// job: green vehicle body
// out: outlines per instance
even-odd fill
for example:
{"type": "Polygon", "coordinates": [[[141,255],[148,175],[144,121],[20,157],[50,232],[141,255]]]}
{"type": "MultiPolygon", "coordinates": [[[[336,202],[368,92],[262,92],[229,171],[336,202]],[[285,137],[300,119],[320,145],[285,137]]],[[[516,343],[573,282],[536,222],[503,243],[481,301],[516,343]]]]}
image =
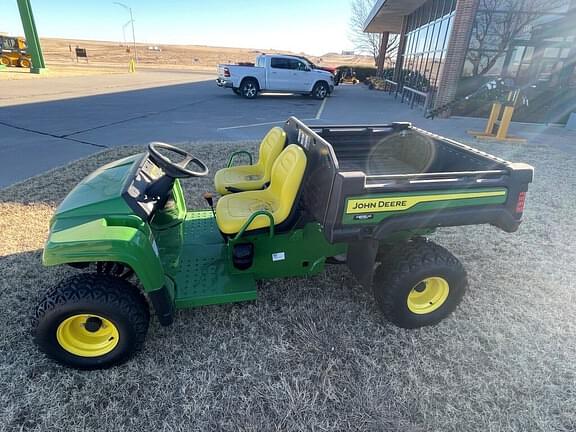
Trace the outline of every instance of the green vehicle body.
{"type": "Polygon", "coordinates": [[[121,192],[135,162],[145,158],[148,154],[139,154],[102,167],[81,182],[60,205],[50,224],[50,234],[43,251],[43,264],[47,266],[96,262],[111,262],[124,264],[133,270],[145,291],[153,299],[183,308],[250,300],[257,298],[256,280],[282,277],[314,275],[324,270],[324,258],[345,253],[347,244],[328,244],[318,223],[312,223],[288,233],[274,234],[274,229],[255,235],[239,235],[225,243],[217,228],[213,213],[209,210],[186,211],[186,206],[180,182],[176,179],[172,191],[175,206],[170,210],[157,214],[152,224],[147,223],[134,213],[126,203],[121,192]],[[252,243],[257,245],[252,267],[247,271],[237,270],[232,264],[231,255],[235,245],[241,243],[252,243]]]}
{"type": "Polygon", "coordinates": [[[146,292],[158,290],[164,286],[165,278],[160,259],[154,251],[153,229],[132,211],[121,195],[121,188],[133,165],[135,160],[141,156],[136,155],[99,168],[75,187],[60,205],[50,223],[50,235],[46,243],[43,254],[43,264],[47,266],[95,262],[116,262],[125,264],[134,270],[146,292]]]}
{"type": "MultiPolygon", "coordinates": [[[[225,239],[221,233],[211,210],[188,211],[180,183],[176,178],[171,187],[171,205],[157,210],[149,220],[127,198],[142,166],[148,160],[148,153],[142,153],[103,166],[79,183],[60,205],[50,223],[50,233],[43,252],[43,263],[47,266],[67,264],[79,266],[91,263],[121,263],[133,270],[155,309],[160,322],[165,325],[173,321],[174,309],[251,300],[257,298],[257,280],[312,275],[322,272],[327,258],[346,255],[348,265],[359,281],[368,286],[371,282],[375,256],[378,250],[403,239],[432,232],[436,227],[482,223],[492,223],[507,231],[515,231],[521,220],[521,210],[516,212],[520,192],[525,192],[532,177],[532,168],[522,164],[507,164],[508,175],[505,180],[478,182],[479,178],[495,179],[494,173],[481,172],[471,176],[476,183],[473,188],[464,181],[453,181],[432,189],[416,185],[420,189],[383,190],[386,186],[369,189],[363,172],[338,170],[337,161],[329,186],[324,186],[321,179],[313,179],[317,187],[330,193],[328,200],[318,199],[322,206],[318,211],[311,209],[309,219],[284,230],[275,230],[274,226],[262,230],[247,231],[251,218],[237,235],[225,239]],[[236,246],[253,245],[253,254],[248,268],[239,268],[234,259],[236,246]]],[[[286,124],[290,139],[304,146],[309,141],[304,134],[319,141],[324,131],[314,132],[292,117],[286,124]]],[[[490,160],[503,166],[505,162],[495,158],[490,160]]],[[[253,213],[252,218],[266,211],[253,213]]]]}

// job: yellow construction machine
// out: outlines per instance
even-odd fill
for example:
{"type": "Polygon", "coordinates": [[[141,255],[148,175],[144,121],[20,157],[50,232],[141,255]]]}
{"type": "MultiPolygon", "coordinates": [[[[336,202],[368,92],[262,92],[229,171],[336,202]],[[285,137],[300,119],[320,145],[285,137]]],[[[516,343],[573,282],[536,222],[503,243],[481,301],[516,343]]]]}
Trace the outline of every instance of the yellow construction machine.
{"type": "Polygon", "coordinates": [[[32,64],[31,57],[27,52],[26,39],[19,37],[0,36],[0,65],[11,66],[26,68],[31,68],[32,64]]]}

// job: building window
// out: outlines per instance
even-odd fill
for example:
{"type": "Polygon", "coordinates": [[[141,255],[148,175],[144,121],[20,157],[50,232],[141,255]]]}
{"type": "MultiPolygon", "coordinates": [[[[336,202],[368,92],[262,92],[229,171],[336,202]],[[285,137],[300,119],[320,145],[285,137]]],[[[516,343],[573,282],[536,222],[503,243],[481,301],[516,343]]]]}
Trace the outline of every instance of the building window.
{"type": "MultiPolygon", "coordinates": [[[[575,41],[576,37],[576,0],[480,0],[459,85],[457,99],[473,92],[486,82],[497,77],[505,78],[510,85],[523,89],[524,95],[530,100],[529,105],[520,107],[516,110],[515,119],[519,121],[536,121],[563,122],[567,112],[576,110],[576,89],[573,78],[575,73],[576,55],[575,41]]],[[[468,101],[455,110],[455,114],[486,115],[490,105],[484,101],[468,101]]]]}
{"type": "Polygon", "coordinates": [[[452,25],[456,3],[456,0],[430,0],[408,16],[407,27],[405,35],[406,41],[404,53],[402,57],[403,67],[399,81],[405,86],[411,87],[417,90],[427,92],[435,92],[441,73],[452,25]]]}

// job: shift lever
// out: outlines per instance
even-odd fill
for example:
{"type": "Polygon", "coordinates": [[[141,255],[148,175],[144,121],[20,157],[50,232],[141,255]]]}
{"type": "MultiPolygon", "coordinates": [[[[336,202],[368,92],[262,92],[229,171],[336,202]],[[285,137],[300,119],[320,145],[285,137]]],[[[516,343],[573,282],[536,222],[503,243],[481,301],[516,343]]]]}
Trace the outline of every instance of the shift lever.
{"type": "Polygon", "coordinates": [[[213,204],[214,204],[213,199],[213,194],[209,192],[204,192],[203,194],[203,198],[204,198],[211,209],[211,210],[213,214],[214,218],[216,218],[216,216],[213,204]]]}

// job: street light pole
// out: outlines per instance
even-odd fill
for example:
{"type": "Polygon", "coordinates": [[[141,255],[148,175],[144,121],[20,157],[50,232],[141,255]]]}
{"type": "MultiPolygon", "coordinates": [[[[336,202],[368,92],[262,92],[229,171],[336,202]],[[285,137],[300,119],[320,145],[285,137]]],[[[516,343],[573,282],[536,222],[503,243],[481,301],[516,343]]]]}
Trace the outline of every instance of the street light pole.
{"type": "Polygon", "coordinates": [[[138,63],[137,52],[136,43],[134,26],[134,22],[132,14],[132,10],[133,9],[129,8],[130,17],[132,30],[133,42],[134,50],[134,54],[135,62],[138,63]]]}
{"type": "Polygon", "coordinates": [[[126,9],[129,13],[130,17],[130,21],[132,28],[133,43],[134,55],[134,59],[137,64],[138,61],[137,52],[135,35],[134,24],[132,9],[126,5],[122,3],[118,2],[112,2],[126,9]]]}

